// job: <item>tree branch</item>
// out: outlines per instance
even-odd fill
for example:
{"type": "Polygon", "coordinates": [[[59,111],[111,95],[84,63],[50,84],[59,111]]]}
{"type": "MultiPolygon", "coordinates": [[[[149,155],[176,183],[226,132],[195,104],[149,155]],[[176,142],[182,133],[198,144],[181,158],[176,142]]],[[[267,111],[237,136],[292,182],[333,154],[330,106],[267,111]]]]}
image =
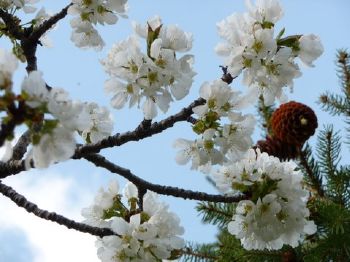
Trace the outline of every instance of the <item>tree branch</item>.
{"type": "Polygon", "coordinates": [[[104,157],[100,155],[96,154],[84,155],[85,159],[93,163],[98,167],[101,167],[106,169],[112,173],[115,173],[120,175],[136,185],[137,187],[141,187],[159,194],[194,200],[216,202],[222,202],[227,203],[238,202],[242,200],[247,199],[247,195],[233,196],[229,196],[209,194],[202,192],[198,192],[175,187],[167,186],[160,185],[151,183],[135,175],[129,170],[119,166],[109,161],[104,157]]]}
{"type": "Polygon", "coordinates": [[[14,175],[26,170],[25,165],[25,161],[23,160],[11,160],[7,162],[0,162],[0,179],[6,178],[7,177],[11,175],[14,175]]]}
{"type": "Polygon", "coordinates": [[[37,63],[36,52],[40,37],[45,33],[55,24],[61,19],[63,19],[67,14],[67,12],[68,8],[73,4],[69,4],[58,13],[47,20],[41,25],[37,28],[36,29],[30,28],[28,28],[29,35],[26,37],[22,37],[21,40],[21,45],[22,49],[27,61],[27,65],[26,69],[28,73],[32,71],[37,70],[37,63]]]}
{"type": "MultiPolygon", "coordinates": [[[[185,121],[190,117],[193,112],[192,109],[193,108],[204,103],[205,99],[199,98],[176,114],[170,116],[159,122],[151,124],[150,120],[143,120],[139,125],[134,131],[129,131],[121,134],[117,134],[104,139],[99,142],[94,144],[78,145],[74,155],[73,154],[72,159],[78,159],[82,158],[86,155],[98,152],[102,149],[117,146],[119,146],[131,141],[137,141],[150,136],[160,133],[169,128],[173,126],[176,122],[185,121]]],[[[25,170],[25,165],[24,160],[20,161],[11,160],[6,163],[0,163],[0,179],[4,178],[8,176],[13,175],[25,170]]],[[[16,157],[18,157],[20,152],[18,152],[18,156],[16,152],[16,157]]]]}
{"type": "Polygon", "coordinates": [[[5,141],[8,137],[13,135],[14,130],[16,126],[16,120],[15,118],[11,118],[8,122],[4,123],[4,120],[0,125],[0,147],[3,146],[3,145],[5,141]]]}
{"type": "Polygon", "coordinates": [[[22,195],[18,193],[12,188],[4,184],[0,180],[0,193],[12,200],[16,205],[25,209],[29,213],[31,213],[43,219],[51,221],[57,223],[66,227],[69,229],[74,229],[81,232],[86,233],[100,237],[116,234],[113,231],[107,228],[102,228],[94,227],[87,225],[83,223],[76,222],[73,220],[67,218],[54,212],[51,212],[41,209],[35,204],[29,201],[22,195]]]}
{"type": "Polygon", "coordinates": [[[8,13],[2,9],[0,7],[0,17],[4,22],[6,26],[6,29],[4,29],[8,32],[3,32],[7,35],[10,35],[15,38],[19,40],[20,40],[23,38],[24,34],[19,25],[20,21],[19,18],[16,17],[8,13]]]}
{"type": "Polygon", "coordinates": [[[60,20],[64,18],[67,14],[68,8],[74,3],[70,3],[59,12],[45,21],[35,30],[33,32],[30,37],[33,41],[37,41],[43,35],[53,26],[60,20]]]}
{"type": "Polygon", "coordinates": [[[97,143],[93,144],[88,144],[77,148],[74,156],[72,157],[76,159],[81,158],[88,154],[95,153],[99,153],[101,149],[117,146],[119,146],[131,141],[138,141],[147,137],[151,137],[152,135],[160,133],[169,128],[173,126],[176,122],[185,121],[190,117],[193,113],[192,109],[197,106],[205,103],[205,99],[199,98],[193,102],[188,106],[184,108],[179,112],[159,122],[155,122],[149,126],[145,124],[145,120],[133,131],[129,131],[121,134],[117,134],[104,139],[97,143]]]}
{"type": "Polygon", "coordinates": [[[11,160],[21,160],[27,150],[27,148],[31,141],[30,138],[30,132],[28,129],[26,132],[22,134],[22,135],[17,142],[13,149],[13,152],[11,160]]]}

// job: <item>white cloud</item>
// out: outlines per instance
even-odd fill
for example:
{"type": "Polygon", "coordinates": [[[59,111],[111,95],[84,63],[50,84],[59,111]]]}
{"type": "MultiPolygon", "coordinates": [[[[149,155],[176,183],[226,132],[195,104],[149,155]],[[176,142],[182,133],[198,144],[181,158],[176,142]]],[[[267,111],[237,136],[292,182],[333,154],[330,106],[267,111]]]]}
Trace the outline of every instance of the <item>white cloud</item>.
{"type": "MultiPolygon", "coordinates": [[[[44,220],[26,212],[23,208],[18,207],[8,199],[0,195],[0,223],[2,230],[13,228],[17,228],[26,234],[27,240],[30,244],[34,257],[33,262],[51,262],[74,261],[97,262],[96,249],[94,245],[95,237],[90,235],[73,230],[49,221],[44,220]]],[[[63,178],[58,174],[46,172],[41,172],[38,176],[29,172],[8,178],[2,181],[9,185],[22,194],[29,200],[35,203],[41,208],[56,212],[64,215],[77,221],[81,221],[80,212],[81,208],[88,205],[94,195],[89,187],[81,188],[73,179],[67,178],[63,178]],[[74,200],[70,199],[74,193],[74,200]]]]}

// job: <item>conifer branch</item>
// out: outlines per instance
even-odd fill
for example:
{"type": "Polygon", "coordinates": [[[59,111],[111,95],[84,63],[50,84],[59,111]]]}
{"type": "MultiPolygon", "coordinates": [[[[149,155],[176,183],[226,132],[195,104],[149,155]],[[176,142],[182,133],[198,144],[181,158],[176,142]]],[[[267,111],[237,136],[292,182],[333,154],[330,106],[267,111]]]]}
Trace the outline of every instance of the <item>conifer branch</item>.
{"type": "Polygon", "coordinates": [[[337,55],[338,75],[341,81],[343,91],[349,101],[350,99],[350,53],[345,50],[339,50],[337,55]]]}
{"type": "Polygon", "coordinates": [[[218,261],[218,256],[215,255],[215,249],[216,249],[215,245],[209,244],[205,244],[201,245],[189,246],[182,250],[182,257],[184,261],[197,262],[207,262],[218,261]]]}
{"type": "Polygon", "coordinates": [[[319,170],[318,162],[313,158],[312,153],[311,147],[307,144],[306,144],[303,150],[300,150],[299,157],[299,165],[313,189],[315,189],[318,195],[322,197],[326,194],[325,193],[323,187],[322,177],[319,170]]]}
{"type": "Polygon", "coordinates": [[[341,148],[340,137],[339,132],[334,132],[333,127],[330,125],[321,130],[318,136],[317,153],[319,160],[320,166],[323,170],[326,175],[330,178],[334,176],[337,169],[337,166],[340,160],[340,154],[341,148]]]}
{"type": "Polygon", "coordinates": [[[326,92],[320,96],[320,102],[323,109],[324,110],[328,112],[333,116],[338,115],[349,115],[350,110],[349,105],[346,100],[346,98],[341,95],[336,94],[332,94],[328,92],[326,92]]]}
{"type": "Polygon", "coordinates": [[[235,211],[235,205],[231,204],[221,203],[202,202],[197,205],[196,209],[202,216],[202,221],[205,223],[209,223],[215,225],[217,225],[221,227],[227,225],[232,219],[233,215],[235,211]]]}
{"type": "Polygon", "coordinates": [[[18,193],[12,188],[4,184],[0,180],[0,193],[12,200],[16,205],[25,209],[29,213],[31,213],[40,218],[51,221],[64,226],[70,229],[74,229],[81,232],[101,237],[116,234],[108,228],[102,228],[94,227],[81,223],[75,221],[67,218],[54,212],[51,212],[41,209],[35,204],[29,201],[22,195],[18,193]]]}
{"type": "Polygon", "coordinates": [[[266,130],[265,131],[265,135],[268,135],[273,136],[270,123],[270,119],[275,109],[273,105],[269,106],[266,106],[262,95],[259,96],[258,105],[258,112],[260,116],[260,122],[262,129],[266,130]]]}

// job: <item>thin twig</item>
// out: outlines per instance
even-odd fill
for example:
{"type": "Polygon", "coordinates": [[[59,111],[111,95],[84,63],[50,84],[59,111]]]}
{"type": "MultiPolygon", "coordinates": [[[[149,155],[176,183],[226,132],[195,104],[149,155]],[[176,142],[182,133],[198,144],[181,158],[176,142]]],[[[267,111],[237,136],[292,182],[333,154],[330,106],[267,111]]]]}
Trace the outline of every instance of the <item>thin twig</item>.
{"type": "Polygon", "coordinates": [[[236,196],[227,196],[221,195],[209,194],[202,192],[198,192],[175,187],[167,186],[160,185],[151,183],[135,175],[129,170],[119,166],[109,161],[104,157],[100,155],[96,154],[91,154],[89,155],[85,155],[84,158],[99,167],[104,168],[113,173],[119,174],[128,180],[133,183],[138,187],[142,186],[141,187],[154,192],[164,195],[172,196],[187,199],[203,201],[218,202],[231,203],[240,201],[248,197],[244,195],[236,196]]]}
{"type": "Polygon", "coordinates": [[[38,40],[41,37],[53,26],[60,20],[64,18],[67,14],[68,8],[74,3],[70,3],[59,12],[56,14],[52,16],[47,20],[42,23],[38,28],[34,30],[31,36],[32,39],[34,40],[34,39],[38,40]]]}
{"type": "Polygon", "coordinates": [[[67,14],[67,12],[68,8],[73,4],[69,4],[58,13],[47,20],[41,25],[37,28],[36,29],[30,28],[29,32],[28,30],[29,35],[26,37],[22,37],[21,42],[21,46],[23,50],[23,54],[25,55],[27,61],[27,65],[26,69],[28,73],[32,71],[37,70],[37,63],[36,52],[40,37],[44,34],[55,24],[60,20],[64,18],[67,14]]]}
{"type": "Polygon", "coordinates": [[[0,180],[0,193],[12,200],[16,205],[25,209],[29,213],[31,213],[43,219],[51,221],[64,226],[70,229],[74,229],[81,232],[101,237],[111,235],[116,235],[113,231],[107,228],[100,228],[87,225],[83,223],[76,222],[73,220],[67,218],[54,212],[51,212],[41,209],[35,204],[29,201],[22,195],[18,193],[12,188],[4,184],[0,180]]]}

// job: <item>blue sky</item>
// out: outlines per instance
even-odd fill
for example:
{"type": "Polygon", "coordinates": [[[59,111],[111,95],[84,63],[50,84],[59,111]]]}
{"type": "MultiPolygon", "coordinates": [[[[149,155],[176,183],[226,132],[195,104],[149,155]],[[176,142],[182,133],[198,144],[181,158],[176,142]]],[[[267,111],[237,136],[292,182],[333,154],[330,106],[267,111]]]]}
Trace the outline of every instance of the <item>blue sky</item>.
{"type": "MultiPolygon", "coordinates": [[[[107,46],[100,52],[84,51],[76,48],[70,40],[69,17],[60,23],[58,27],[48,35],[54,42],[54,48],[38,48],[38,67],[43,71],[45,80],[52,86],[65,88],[71,93],[71,97],[85,101],[95,101],[102,105],[109,105],[109,98],[103,91],[103,84],[107,77],[98,60],[104,58],[112,44],[127,37],[131,32],[131,20],[143,23],[149,18],[159,14],[163,19],[164,24],[177,24],[186,31],[194,33],[193,49],[191,53],[195,55],[195,69],[197,75],[189,95],[179,102],[172,104],[168,113],[158,115],[158,120],[176,112],[197,98],[200,85],[205,81],[211,81],[221,76],[219,66],[222,62],[213,50],[219,39],[216,32],[216,23],[234,12],[241,12],[245,10],[243,0],[200,0],[151,0],[129,0],[129,19],[122,19],[114,26],[99,27],[107,46]]],[[[301,66],[303,76],[295,81],[294,94],[288,94],[289,99],[305,103],[312,107],[317,113],[320,126],[327,123],[334,123],[337,128],[343,128],[342,122],[321,111],[317,101],[320,94],[328,89],[335,92],[339,91],[339,82],[336,76],[335,55],[337,49],[350,47],[350,37],[348,33],[350,2],[346,0],[290,1],[281,1],[285,11],[284,17],[277,25],[277,29],[286,28],[286,35],[315,33],[321,37],[325,50],[324,54],[315,62],[316,68],[308,68],[301,66]]],[[[0,261],[28,261],[74,261],[97,261],[93,244],[94,238],[36,218],[21,211],[6,199],[0,196],[0,213],[5,215],[0,216],[0,241],[8,243],[0,246],[0,261]],[[23,255],[28,253],[27,260],[21,260],[23,255]]],[[[107,184],[110,179],[116,178],[124,184],[123,180],[83,161],[68,161],[43,171],[33,171],[5,179],[4,182],[24,193],[28,199],[37,201],[38,205],[77,219],[81,208],[89,204],[98,188],[107,184]]],[[[189,170],[189,166],[178,166],[174,160],[176,150],[172,148],[173,141],[179,137],[192,139],[191,127],[185,123],[181,123],[157,136],[146,139],[138,143],[128,143],[124,147],[105,150],[103,154],[120,165],[129,168],[136,174],[145,179],[155,183],[214,193],[215,189],[207,183],[203,174],[189,170]]],[[[186,231],[185,240],[205,242],[212,241],[215,235],[215,227],[201,224],[200,219],[193,209],[196,203],[170,197],[164,197],[174,211],[180,216],[186,231]]],[[[135,128],[142,119],[142,112],[136,108],[113,111],[115,122],[114,132],[122,132],[135,128]]],[[[57,12],[67,1],[41,1],[38,6],[42,5],[52,12],[57,12]]],[[[15,82],[18,87],[25,73],[22,66],[16,74],[15,82]]],[[[239,80],[232,84],[237,89],[244,90],[239,80]]],[[[257,126],[254,138],[255,142],[261,136],[257,126]]],[[[6,41],[0,40],[0,46],[10,48],[6,41]]]]}

